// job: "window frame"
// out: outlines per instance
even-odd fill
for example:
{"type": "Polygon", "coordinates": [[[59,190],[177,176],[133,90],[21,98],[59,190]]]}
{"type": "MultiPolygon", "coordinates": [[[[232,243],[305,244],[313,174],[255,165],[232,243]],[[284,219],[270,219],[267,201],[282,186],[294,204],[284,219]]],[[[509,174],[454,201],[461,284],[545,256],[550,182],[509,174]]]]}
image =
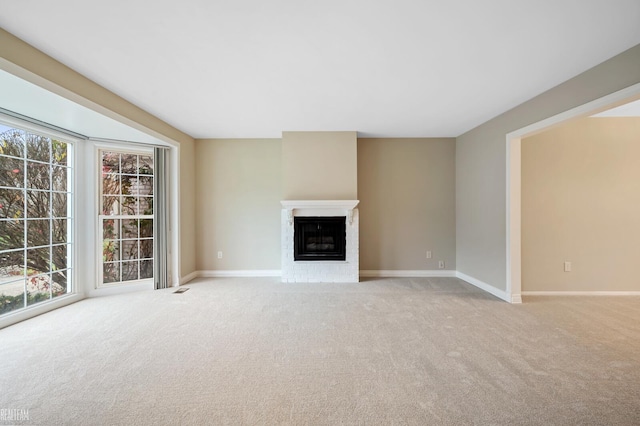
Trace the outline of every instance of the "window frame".
{"type": "MultiPolygon", "coordinates": [[[[134,287],[137,285],[153,285],[153,277],[133,280],[104,283],[103,256],[103,243],[104,239],[103,228],[103,220],[113,219],[116,220],[139,219],[149,219],[154,220],[154,215],[103,215],[102,212],[103,205],[102,152],[111,152],[123,154],[129,154],[149,156],[153,158],[154,154],[153,147],[122,143],[122,144],[99,143],[95,145],[95,171],[96,185],[95,210],[97,214],[96,229],[95,261],[96,277],[94,288],[98,290],[117,287],[134,287]]],[[[150,175],[155,179],[155,163],[154,166],[154,173],[150,175]]],[[[155,200],[155,194],[153,194],[152,199],[155,200]]],[[[122,265],[122,259],[118,262],[122,265]]],[[[119,171],[118,175],[123,175],[119,171]]]]}
{"type": "MultiPolygon", "coordinates": [[[[67,174],[66,191],[54,191],[50,181],[49,195],[55,192],[67,194],[67,216],[63,219],[67,220],[67,240],[63,243],[55,244],[52,239],[53,228],[49,227],[49,244],[41,246],[51,249],[56,246],[67,245],[67,264],[64,270],[68,271],[66,292],[58,296],[53,297],[52,291],[49,299],[29,305],[25,304],[20,308],[0,315],[0,328],[5,326],[75,302],[84,298],[84,291],[78,284],[78,224],[77,211],[79,187],[78,182],[78,150],[82,139],[80,135],[58,131],[0,112],[0,124],[7,127],[67,144],[67,174]]],[[[55,166],[50,156],[49,162],[33,161],[28,158],[25,145],[25,151],[23,160],[25,165],[25,183],[28,177],[28,171],[26,167],[30,161],[37,164],[46,164],[52,167],[55,166]]],[[[23,243],[23,251],[25,255],[29,248],[26,234],[28,215],[25,211],[21,220],[25,220],[25,239],[23,243]]],[[[50,221],[54,219],[51,212],[46,219],[50,221]]],[[[22,190],[26,193],[29,189],[25,186],[22,190]]],[[[47,273],[52,275],[55,271],[51,270],[47,273]]],[[[42,275],[38,274],[32,277],[42,275]]]]}

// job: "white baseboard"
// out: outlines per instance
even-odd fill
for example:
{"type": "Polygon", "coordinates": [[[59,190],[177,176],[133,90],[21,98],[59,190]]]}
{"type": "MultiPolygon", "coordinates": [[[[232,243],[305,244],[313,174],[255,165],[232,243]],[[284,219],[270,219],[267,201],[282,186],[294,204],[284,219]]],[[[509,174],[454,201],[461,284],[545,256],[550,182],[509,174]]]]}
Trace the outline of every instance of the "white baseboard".
{"type": "Polygon", "coordinates": [[[523,291],[522,294],[524,296],[640,296],[640,291],[523,291]]]}
{"type": "Polygon", "coordinates": [[[519,297],[517,298],[513,298],[508,296],[507,292],[496,288],[484,282],[460,272],[456,272],[457,278],[461,279],[491,294],[501,299],[510,303],[521,303],[521,298],[518,302],[519,297]]]}
{"type": "Polygon", "coordinates": [[[196,272],[198,277],[216,278],[231,277],[281,277],[281,270],[201,270],[196,272]]]}
{"type": "Polygon", "coordinates": [[[396,277],[400,278],[419,277],[456,277],[456,271],[450,270],[360,270],[360,277],[373,277],[377,278],[386,277],[396,277]]]}
{"type": "MultiPolygon", "coordinates": [[[[501,299],[511,303],[522,303],[521,295],[514,295],[510,298],[507,293],[479,280],[454,270],[359,270],[360,277],[369,278],[380,278],[384,277],[395,278],[428,277],[457,277],[501,299]]],[[[197,277],[212,278],[251,277],[281,277],[281,270],[200,270],[190,273],[181,279],[181,284],[184,284],[197,277]]]]}
{"type": "Polygon", "coordinates": [[[190,273],[180,278],[180,285],[183,285],[189,282],[198,277],[198,271],[194,271],[190,273]]]}
{"type": "MultiPolygon", "coordinates": [[[[449,270],[359,270],[360,277],[455,277],[457,271],[449,270]]],[[[281,276],[281,270],[201,270],[188,275],[184,278],[190,277],[194,275],[191,279],[198,277],[277,277],[281,276]]]]}

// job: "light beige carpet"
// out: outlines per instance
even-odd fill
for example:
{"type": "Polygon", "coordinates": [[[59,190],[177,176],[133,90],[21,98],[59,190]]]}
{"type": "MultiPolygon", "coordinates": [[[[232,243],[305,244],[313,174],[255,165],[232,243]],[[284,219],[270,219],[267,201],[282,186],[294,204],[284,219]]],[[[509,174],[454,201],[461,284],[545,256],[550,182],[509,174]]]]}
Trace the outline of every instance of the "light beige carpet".
{"type": "Polygon", "coordinates": [[[373,279],[357,284],[283,284],[274,279],[214,279],[193,281],[185,294],[172,294],[173,289],[85,300],[0,331],[0,409],[29,409],[29,421],[17,424],[155,425],[264,424],[328,425],[341,424],[447,425],[526,424],[640,425],[640,298],[624,297],[535,298],[522,305],[509,305],[455,278],[373,279]]]}

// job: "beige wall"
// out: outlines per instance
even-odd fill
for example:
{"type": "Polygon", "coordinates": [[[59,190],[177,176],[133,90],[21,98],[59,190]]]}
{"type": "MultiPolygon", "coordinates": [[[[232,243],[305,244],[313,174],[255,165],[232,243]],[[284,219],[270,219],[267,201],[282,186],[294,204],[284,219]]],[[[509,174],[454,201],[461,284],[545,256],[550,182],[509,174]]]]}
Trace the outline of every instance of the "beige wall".
{"type": "Polygon", "coordinates": [[[364,270],[438,270],[438,260],[444,260],[446,269],[455,269],[455,139],[450,138],[432,139],[372,139],[360,138],[358,142],[358,191],[360,202],[360,267],[364,270]],[[426,259],[426,250],[432,251],[432,259],[426,259]]]}
{"type": "Polygon", "coordinates": [[[640,287],[637,272],[638,258],[640,252],[640,140],[640,118],[586,118],[522,140],[522,291],[593,291],[598,290],[639,291],[640,287]],[[563,261],[572,262],[572,272],[563,272],[563,261]]]}
{"type": "Polygon", "coordinates": [[[506,134],[640,82],[640,45],[631,49],[542,94],[458,137],[456,144],[456,234],[457,270],[501,290],[506,290],[507,259],[506,254],[506,134]]]}
{"type": "Polygon", "coordinates": [[[125,100],[50,57],[9,33],[0,28],[0,68],[17,76],[86,107],[151,135],[180,144],[180,190],[181,194],[180,203],[181,210],[180,239],[181,255],[180,276],[185,276],[195,270],[194,250],[195,246],[194,214],[193,147],[194,141],[191,137],[125,100]]]}
{"type": "MultiPolygon", "coordinates": [[[[451,139],[359,139],[357,143],[358,194],[360,201],[360,269],[377,270],[429,270],[438,268],[437,260],[445,260],[447,269],[455,269],[455,181],[455,141],[451,139]],[[427,250],[433,251],[433,258],[427,261],[425,254],[427,250]]],[[[197,270],[280,270],[280,207],[282,178],[281,141],[272,139],[262,140],[196,140],[196,228],[198,232],[196,240],[197,270]],[[217,251],[223,251],[223,259],[217,259],[217,251]]]]}
{"type": "Polygon", "coordinates": [[[196,141],[195,157],[196,183],[196,205],[195,226],[197,230],[196,241],[196,269],[201,270],[279,270],[281,266],[280,256],[281,168],[281,141],[277,139],[209,139],[196,141]],[[223,251],[223,259],[217,259],[217,251],[223,251]]]}
{"type": "Polygon", "coordinates": [[[282,200],[326,200],[357,199],[357,132],[283,132],[282,145],[282,200]]]}

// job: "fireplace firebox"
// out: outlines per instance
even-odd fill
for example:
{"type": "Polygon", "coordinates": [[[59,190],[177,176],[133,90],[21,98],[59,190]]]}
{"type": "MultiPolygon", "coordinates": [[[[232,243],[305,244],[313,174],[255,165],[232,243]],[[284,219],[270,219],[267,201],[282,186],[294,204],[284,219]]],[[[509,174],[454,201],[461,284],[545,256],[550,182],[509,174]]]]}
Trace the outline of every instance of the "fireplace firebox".
{"type": "Polygon", "coordinates": [[[321,217],[303,217],[299,216],[294,218],[294,261],[344,261],[346,257],[346,221],[344,216],[332,217],[323,216],[321,217]]]}

